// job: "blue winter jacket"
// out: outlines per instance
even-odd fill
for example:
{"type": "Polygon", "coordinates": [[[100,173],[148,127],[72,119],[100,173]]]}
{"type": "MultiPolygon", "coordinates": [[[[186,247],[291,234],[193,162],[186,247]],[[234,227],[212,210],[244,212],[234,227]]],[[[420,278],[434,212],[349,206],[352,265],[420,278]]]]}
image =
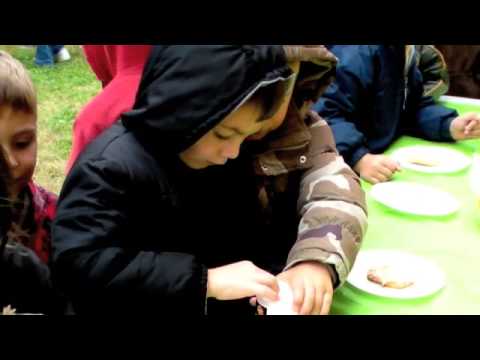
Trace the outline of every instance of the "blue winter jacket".
{"type": "Polygon", "coordinates": [[[339,151],[349,165],[353,167],[367,153],[379,154],[385,151],[400,135],[409,135],[436,141],[452,141],[449,129],[452,120],[458,115],[456,111],[444,107],[435,103],[432,97],[423,96],[422,76],[413,58],[409,61],[410,65],[406,67],[405,46],[381,45],[334,45],[329,48],[340,60],[337,69],[336,80],[313,108],[331,125],[339,151]]]}

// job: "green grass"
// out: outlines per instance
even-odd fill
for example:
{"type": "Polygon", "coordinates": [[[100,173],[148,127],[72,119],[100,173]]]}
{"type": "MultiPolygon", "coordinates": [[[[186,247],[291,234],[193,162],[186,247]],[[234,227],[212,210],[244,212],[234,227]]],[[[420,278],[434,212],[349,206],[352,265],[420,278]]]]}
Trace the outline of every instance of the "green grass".
{"type": "Polygon", "coordinates": [[[82,51],[78,46],[66,46],[73,58],[69,61],[57,64],[53,67],[39,67],[34,64],[35,49],[12,46],[0,45],[0,49],[7,51],[23,63],[29,71],[37,91],[39,108],[38,125],[38,162],[34,177],[36,182],[53,192],[58,193],[64,180],[65,165],[70,152],[73,121],[80,110],[90,99],[98,93],[101,87],[94,74],[90,69],[83,56],[82,51]]]}

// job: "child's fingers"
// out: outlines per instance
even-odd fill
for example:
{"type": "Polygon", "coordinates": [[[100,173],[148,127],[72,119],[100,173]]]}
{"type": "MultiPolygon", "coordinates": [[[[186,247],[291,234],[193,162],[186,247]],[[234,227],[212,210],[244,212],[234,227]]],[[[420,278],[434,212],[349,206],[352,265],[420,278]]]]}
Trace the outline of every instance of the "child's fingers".
{"type": "Polygon", "coordinates": [[[304,294],[304,287],[303,283],[297,283],[292,287],[293,297],[293,310],[299,315],[303,304],[305,292],[304,294]]]}
{"type": "Polygon", "coordinates": [[[323,299],[324,294],[321,290],[315,289],[314,288],[315,296],[315,301],[314,306],[311,313],[313,315],[320,315],[322,310],[323,302],[324,297],[323,299]]]}
{"type": "Polygon", "coordinates": [[[480,129],[477,129],[473,131],[468,135],[469,137],[470,138],[479,138],[480,136],[480,129]]]}
{"type": "Polygon", "coordinates": [[[363,178],[368,182],[372,184],[373,185],[374,185],[380,182],[378,179],[372,176],[364,176],[363,178]]]}
{"type": "Polygon", "coordinates": [[[380,174],[384,175],[383,176],[386,180],[390,180],[392,178],[394,171],[389,168],[390,167],[384,166],[380,166],[378,170],[380,174]]]}
{"type": "Polygon", "coordinates": [[[302,315],[310,315],[312,312],[314,308],[315,302],[315,288],[309,283],[305,283],[304,288],[305,293],[302,307],[300,311],[301,316],[302,315]]]}
{"type": "Polygon", "coordinates": [[[467,135],[476,128],[479,124],[480,123],[478,119],[476,118],[472,119],[470,119],[467,123],[464,130],[467,135]]]}
{"type": "Polygon", "coordinates": [[[332,295],[330,292],[326,292],[323,296],[323,303],[321,308],[320,315],[327,315],[329,314],[332,302],[332,295]]]}
{"type": "Polygon", "coordinates": [[[256,315],[260,315],[261,316],[265,315],[265,312],[262,306],[258,304],[257,299],[256,297],[253,297],[249,299],[249,303],[252,307],[256,307],[256,311],[257,311],[256,315]]]}
{"type": "Polygon", "coordinates": [[[363,173],[361,175],[363,179],[374,185],[381,182],[385,181],[379,172],[375,169],[370,169],[370,170],[363,173]]]}
{"type": "Polygon", "coordinates": [[[255,295],[256,297],[264,300],[268,302],[274,302],[279,300],[278,296],[278,292],[273,291],[270,287],[269,287],[262,284],[254,283],[250,285],[248,290],[251,295],[255,295]]]}
{"type": "Polygon", "coordinates": [[[390,177],[385,174],[384,174],[379,170],[381,169],[375,169],[375,171],[371,178],[373,178],[379,182],[384,182],[388,181],[390,177]]]}
{"type": "Polygon", "coordinates": [[[257,274],[256,280],[257,282],[270,288],[275,292],[277,293],[280,291],[278,283],[277,278],[271,274],[262,270],[260,270],[257,274]]]}
{"type": "Polygon", "coordinates": [[[382,164],[383,166],[388,168],[392,173],[392,174],[396,172],[401,170],[401,166],[400,165],[397,161],[390,158],[387,158],[382,164]]]}

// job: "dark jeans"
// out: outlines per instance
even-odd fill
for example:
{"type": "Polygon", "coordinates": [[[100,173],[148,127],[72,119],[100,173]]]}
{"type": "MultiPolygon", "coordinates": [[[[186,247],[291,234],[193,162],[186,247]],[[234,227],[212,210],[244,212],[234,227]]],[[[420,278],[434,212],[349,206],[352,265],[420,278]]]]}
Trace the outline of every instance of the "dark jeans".
{"type": "Polygon", "coordinates": [[[40,65],[38,66],[50,65],[54,65],[55,61],[54,56],[65,46],[63,45],[37,45],[36,53],[35,58],[35,64],[40,65]]]}

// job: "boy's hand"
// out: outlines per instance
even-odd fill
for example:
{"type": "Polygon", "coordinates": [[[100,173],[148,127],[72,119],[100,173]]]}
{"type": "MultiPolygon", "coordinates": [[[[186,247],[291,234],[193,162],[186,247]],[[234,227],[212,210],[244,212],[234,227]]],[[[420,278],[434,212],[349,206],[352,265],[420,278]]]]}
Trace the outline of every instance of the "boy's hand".
{"type": "Polygon", "coordinates": [[[373,184],[389,181],[397,171],[401,171],[401,167],[396,161],[385,155],[379,155],[367,154],[360,159],[354,167],[354,170],[366,181],[373,184]]]}
{"type": "Polygon", "coordinates": [[[333,297],[333,288],[331,276],[327,268],[327,265],[312,261],[301,263],[278,275],[278,279],[284,281],[289,284],[293,292],[294,302],[294,311],[301,315],[328,315],[333,297]]]}
{"type": "Polygon", "coordinates": [[[222,300],[234,300],[257,296],[273,302],[278,300],[279,287],[275,276],[257,267],[252,263],[247,261],[240,262],[217,268],[208,270],[207,297],[222,300]]]}
{"type": "Polygon", "coordinates": [[[450,126],[450,132],[453,139],[457,140],[463,140],[467,139],[480,138],[480,114],[474,113],[469,113],[458,117],[453,120],[450,126]]]}

